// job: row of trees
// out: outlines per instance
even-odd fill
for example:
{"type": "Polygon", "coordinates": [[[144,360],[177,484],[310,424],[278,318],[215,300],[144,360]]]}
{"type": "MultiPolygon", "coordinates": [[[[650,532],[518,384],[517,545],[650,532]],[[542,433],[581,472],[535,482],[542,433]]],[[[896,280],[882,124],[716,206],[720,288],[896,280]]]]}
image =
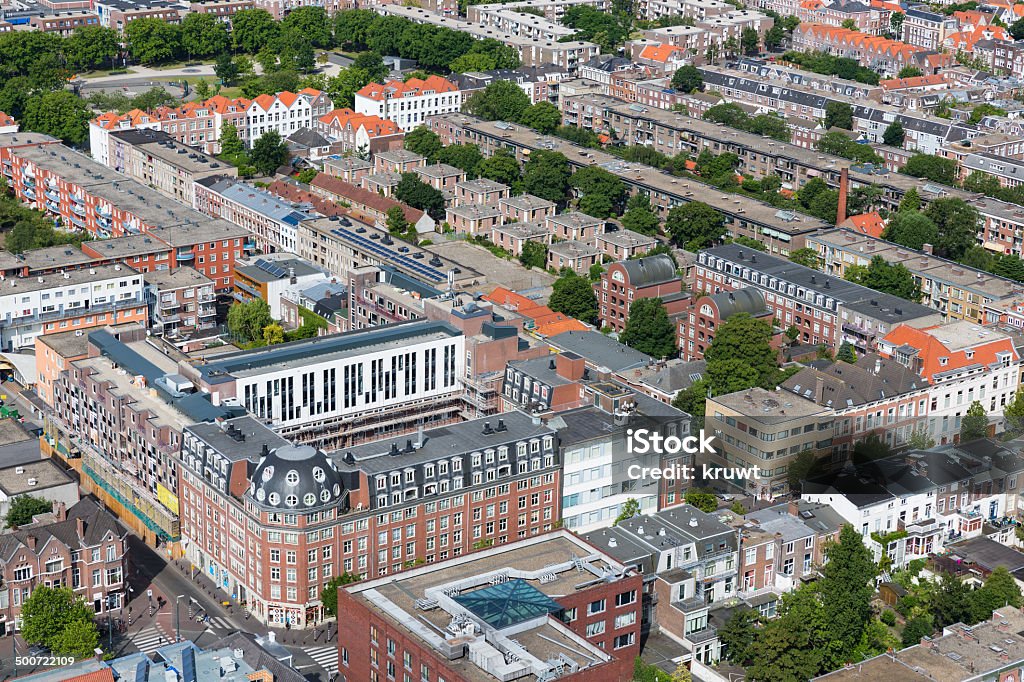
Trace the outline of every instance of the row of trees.
{"type": "Polygon", "coordinates": [[[789,142],[791,138],[791,133],[785,119],[780,116],[772,114],[762,114],[750,117],[739,105],[732,103],[723,103],[709,108],[703,115],[704,119],[756,134],[766,136],[784,142],[789,142]]]}
{"type": "Polygon", "coordinates": [[[232,305],[228,312],[227,325],[229,332],[236,341],[245,346],[251,347],[271,345],[318,336],[319,330],[327,328],[327,321],[315,313],[300,309],[301,325],[295,330],[286,332],[280,323],[274,320],[271,315],[269,306],[263,299],[255,299],[251,301],[232,305]]]}

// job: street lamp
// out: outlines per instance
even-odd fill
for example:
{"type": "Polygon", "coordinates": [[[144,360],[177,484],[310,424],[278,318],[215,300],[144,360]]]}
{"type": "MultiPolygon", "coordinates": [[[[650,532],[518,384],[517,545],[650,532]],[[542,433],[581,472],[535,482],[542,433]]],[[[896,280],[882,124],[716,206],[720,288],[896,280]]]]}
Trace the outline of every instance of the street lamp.
{"type": "Polygon", "coordinates": [[[194,597],[182,594],[175,597],[175,628],[176,642],[180,642],[180,616],[179,603],[180,599],[185,598],[189,599],[189,605],[191,609],[192,602],[198,604],[194,597]]]}

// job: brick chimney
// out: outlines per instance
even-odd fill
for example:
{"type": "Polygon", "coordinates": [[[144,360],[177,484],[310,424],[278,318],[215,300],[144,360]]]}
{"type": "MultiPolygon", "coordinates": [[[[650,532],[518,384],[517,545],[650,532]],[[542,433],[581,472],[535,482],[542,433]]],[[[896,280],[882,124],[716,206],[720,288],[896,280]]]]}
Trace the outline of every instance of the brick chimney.
{"type": "Polygon", "coordinates": [[[54,505],[54,511],[55,517],[57,521],[63,521],[67,519],[66,506],[65,502],[56,502],[54,505]]]}
{"type": "Polygon", "coordinates": [[[80,538],[84,537],[85,527],[84,519],[80,518],[76,518],[76,527],[77,533],[80,538]]]}
{"type": "Polygon", "coordinates": [[[30,550],[35,551],[37,546],[37,538],[33,535],[29,535],[26,539],[28,546],[30,550]]]}
{"type": "Polygon", "coordinates": [[[933,255],[934,249],[933,245],[925,242],[922,246],[922,250],[925,254],[929,255],[933,255]]]}
{"type": "Polygon", "coordinates": [[[788,503],[788,513],[793,516],[798,516],[799,514],[798,500],[790,500],[788,503]]]}
{"type": "Polygon", "coordinates": [[[576,381],[582,379],[585,367],[585,360],[574,353],[568,352],[564,352],[556,355],[555,361],[557,374],[566,379],[572,381],[576,381]]]}
{"type": "Polygon", "coordinates": [[[849,186],[848,168],[844,167],[841,171],[840,177],[839,190],[838,205],[836,223],[838,225],[845,221],[847,214],[848,186],[849,186]]]}
{"type": "Polygon", "coordinates": [[[815,402],[820,405],[824,403],[824,378],[820,375],[816,376],[815,393],[815,402]]]}

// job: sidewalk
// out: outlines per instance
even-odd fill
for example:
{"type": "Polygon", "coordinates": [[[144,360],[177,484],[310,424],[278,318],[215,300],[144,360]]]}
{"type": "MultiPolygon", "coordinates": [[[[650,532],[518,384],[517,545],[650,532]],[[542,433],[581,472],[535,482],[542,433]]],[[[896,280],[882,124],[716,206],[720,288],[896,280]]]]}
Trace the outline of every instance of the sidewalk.
{"type": "Polygon", "coordinates": [[[315,628],[295,629],[267,625],[248,615],[244,608],[235,602],[213,583],[210,577],[196,568],[195,577],[191,578],[191,563],[186,559],[177,559],[168,564],[192,580],[198,590],[214,601],[221,612],[207,614],[218,616],[225,615],[236,625],[241,625],[240,630],[263,636],[269,633],[274,633],[276,641],[280,644],[288,646],[307,647],[327,646],[325,627],[330,626],[331,642],[337,642],[337,623],[333,620],[318,624],[315,628]],[[229,607],[222,606],[223,601],[233,602],[229,607]]]}

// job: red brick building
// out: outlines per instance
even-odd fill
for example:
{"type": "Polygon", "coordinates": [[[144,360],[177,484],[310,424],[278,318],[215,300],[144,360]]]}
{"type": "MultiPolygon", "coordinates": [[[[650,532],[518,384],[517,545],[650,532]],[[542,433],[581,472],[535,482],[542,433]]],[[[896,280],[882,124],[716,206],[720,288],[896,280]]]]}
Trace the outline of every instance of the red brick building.
{"type": "Polygon", "coordinates": [[[600,282],[594,284],[599,306],[599,324],[620,333],[624,329],[628,318],[630,305],[637,299],[661,297],[665,304],[666,310],[670,315],[682,312],[689,297],[682,293],[683,283],[676,271],[676,265],[671,256],[663,254],[656,256],[612,263],[602,275],[600,282]]]}
{"type": "Polygon", "coordinates": [[[351,626],[339,630],[339,679],[345,682],[380,682],[405,678],[433,682],[463,682],[486,679],[515,679],[560,669],[559,681],[626,682],[632,678],[633,659],[639,652],[642,577],[566,530],[560,530],[477,553],[471,557],[417,568],[393,578],[359,583],[339,592],[339,608],[351,626]]]}
{"type": "Polygon", "coordinates": [[[714,338],[715,330],[733,314],[744,313],[763,320],[772,326],[774,314],[767,309],[763,295],[757,289],[745,288],[729,292],[724,292],[691,300],[684,311],[677,318],[676,326],[677,336],[677,344],[680,350],[680,357],[685,360],[701,360],[714,338]]]}

